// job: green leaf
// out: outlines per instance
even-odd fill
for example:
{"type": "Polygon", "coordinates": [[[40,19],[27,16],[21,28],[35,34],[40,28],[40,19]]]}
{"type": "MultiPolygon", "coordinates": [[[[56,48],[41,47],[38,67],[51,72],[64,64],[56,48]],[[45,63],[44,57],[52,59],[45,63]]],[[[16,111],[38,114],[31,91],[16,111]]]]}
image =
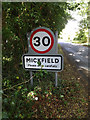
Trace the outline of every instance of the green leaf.
{"type": "Polygon", "coordinates": [[[19,79],[19,76],[17,76],[16,79],[19,79]]]}
{"type": "Polygon", "coordinates": [[[39,61],[37,62],[38,66],[41,66],[41,62],[39,61]]]}
{"type": "Polygon", "coordinates": [[[60,98],[63,98],[64,96],[65,95],[60,95],[60,98]]]}
{"type": "Polygon", "coordinates": [[[8,116],[7,112],[3,112],[2,115],[3,119],[8,118],[8,116]]]}

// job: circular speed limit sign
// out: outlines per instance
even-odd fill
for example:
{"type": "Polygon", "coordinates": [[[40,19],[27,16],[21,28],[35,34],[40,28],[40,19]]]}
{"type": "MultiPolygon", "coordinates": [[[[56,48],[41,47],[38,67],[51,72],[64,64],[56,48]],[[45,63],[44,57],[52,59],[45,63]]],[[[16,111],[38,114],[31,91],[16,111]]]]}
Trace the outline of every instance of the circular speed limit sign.
{"type": "Polygon", "coordinates": [[[48,29],[41,27],[42,28],[38,28],[31,33],[30,40],[30,45],[33,50],[38,53],[43,54],[49,52],[52,48],[54,44],[54,36],[53,32],[49,29],[48,29]]]}

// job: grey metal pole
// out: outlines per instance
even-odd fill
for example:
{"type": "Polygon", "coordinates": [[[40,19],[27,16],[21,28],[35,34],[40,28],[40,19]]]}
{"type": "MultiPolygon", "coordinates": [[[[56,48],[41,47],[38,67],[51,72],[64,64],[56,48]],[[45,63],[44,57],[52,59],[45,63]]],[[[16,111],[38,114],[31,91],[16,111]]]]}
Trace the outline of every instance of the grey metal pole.
{"type": "MultiPolygon", "coordinates": [[[[58,52],[58,31],[55,32],[56,42],[56,55],[58,52]]],[[[57,76],[57,72],[55,72],[55,87],[57,87],[58,83],[57,76]]]]}
{"type": "Polygon", "coordinates": [[[55,86],[56,88],[58,84],[57,77],[57,72],[55,72],[55,86]]]}
{"type": "MultiPolygon", "coordinates": [[[[33,78],[31,78],[33,74],[31,70],[30,72],[30,76],[31,82],[30,83],[32,87],[33,85],[33,78]]],[[[27,34],[26,32],[27,39],[29,43],[29,38],[30,32],[29,32],[27,34]]],[[[29,45],[28,47],[28,52],[29,50],[29,45]]]]}
{"type": "MultiPolygon", "coordinates": [[[[31,86],[33,86],[33,77],[31,80],[31,86]]],[[[33,74],[31,70],[30,73],[30,78],[31,78],[33,74]]]]}

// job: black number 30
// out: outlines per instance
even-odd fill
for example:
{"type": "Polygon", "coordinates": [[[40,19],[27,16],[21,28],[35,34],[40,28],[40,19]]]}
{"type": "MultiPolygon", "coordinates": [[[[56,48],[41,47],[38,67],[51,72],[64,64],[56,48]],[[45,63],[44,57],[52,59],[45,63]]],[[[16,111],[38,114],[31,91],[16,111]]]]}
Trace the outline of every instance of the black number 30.
{"type": "MultiPolygon", "coordinates": [[[[45,36],[44,38],[43,36],[42,43],[44,46],[48,46],[50,43],[50,38],[47,36],[45,36]],[[48,40],[48,42],[47,43],[44,41],[48,40]]],[[[33,38],[35,39],[33,40],[36,40],[36,43],[33,44],[36,46],[40,46],[41,44],[40,39],[41,38],[37,36],[33,38]]]]}

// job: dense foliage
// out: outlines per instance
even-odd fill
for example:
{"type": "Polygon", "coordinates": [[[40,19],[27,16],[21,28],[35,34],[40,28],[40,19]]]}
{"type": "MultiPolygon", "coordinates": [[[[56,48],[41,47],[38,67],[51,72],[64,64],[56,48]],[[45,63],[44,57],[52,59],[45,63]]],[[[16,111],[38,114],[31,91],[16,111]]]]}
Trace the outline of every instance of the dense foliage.
{"type": "Polygon", "coordinates": [[[21,79],[22,81],[27,78],[28,78],[28,74],[22,67],[22,62],[21,57],[22,59],[22,54],[27,53],[27,41],[26,34],[27,32],[31,32],[34,28],[41,26],[44,26],[50,28],[54,33],[56,30],[60,31],[64,28],[66,23],[67,23],[69,17],[70,17],[66,10],[70,6],[66,3],[62,3],[64,2],[58,3],[33,3],[35,2],[27,3],[23,2],[13,3],[9,2],[7,3],[3,3],[2,6],[2,19],[3,17],[2,24],[2,28],[3,44],[2,48],[3,58],[3,77],[5,82],[3,87],[9,87],[10,83],[13,84],[14,82],[18,82],[17,80],[17,76],[19,76],[20,80],[19,79],[19,83],[21,79]],[[25,72],[25,76],[24,75],[25,72]],[[27,76],[26,74],[27,73],[27,76]]]}
{"type": "MultiPolygon", "coordinates": [[[[27,32],[31,32],[34,28],[42,26],[44,26],[49,28],[55,33],[58,29],[59,33],[65,26],[65,25],[70,17],[70,16],[67,11],[67,9],[73,10],[76,6],[77,8],[76,4],[75,6],[68,4],[64,2],[58,3],[51,3],[37,2],[39,3],[32,2],[28,3],[24,2],[12,3],[14,2],[10,2],[6,3],[2,3],[2,47],[3,67],[3,71],[2,69],[3,75],[3,101],[3,118],[9,118],[13,119],[14,117],[17,118],[23,118],[27,115],[28,119],[30,116],[31,118],[33,113],[32,109],[32,105],[35,103],[31,100],[28,104],[27,98],[27,94],[30,92],[31,94],[32,89],[29,84],[23,84],[16,87],[11,87],[19,83],[24,82],[29,79],[29,72],[24,70],[22,66],[22,55],[25,53],[27,53],[27,41],[26,34],[27,32]],[[28,112],[25,110],[30,110],[29,111],[29,115],[28,112]],[[26,115],[25,111],[28,113],[26,115]],[[13,89],[8,89],[11,88],[13,89]],[[31,110],[31,115],[30,113],[31,110]],[[23,117],[22,115],[23,113],[23,117]]],[[[35,75],[34,81],[35,79],[35,84],[37,83],[40,84],[41,79],[45,80],[45,78],[48,82],[48,79],[52,80],[52,75],[50,74],[45,71],[43,72],[37,72],[33,75],[35,75]],[[43,75],[44,73],[44,77],[43,75]]],[[[33,89],[35,90],[35,85],[33,89]]],[[[45,91],[44,89],[43,93],[43,95],[45,91]]],[[[47,90],[48,92],[48,87],[47,90]]]]}
{"type": "Polygon", "coordinates": [[[72,40],[77,41],[79,41],[79,43],[86,43],[87,41],[87,37],[85,33],[85,30],[84,29],[80,29],[79,32],[80,33],[77,33],[75,38],[72,40]]]}
{"type": "Polygon", "coordinates": [[[81,6],[81,11],[80,9],[79,14],[82,18],[79,25],[80,29],[79,27],[79,32],[77,32],[76,37],[75,35],[74,41],[77,41],[79,43],[86,43],[88,38],[87,39],[88,35],[88,31],[87,33],[89,26],[89,22],[88,18],[89,14],[89,9],[88,11],[89,7],[89,2],[87,3],[82,2],[80,8],[81,6]]]}
{"type": "Polygon", "coordinates": [[[18,3],[3,3],[3,26],[2,30],[3,40],[3,57],[4,57],[10,60],[8,60],[4,59],[3,64],[5,68],[4,71],[4,73],[7,73],[7,77],[9,74],[11,78],[13,72],[16,73],[17,70],[19,74],[18,68],[19,70],[20,65],[22,53],[23,54],[27,52],[27,41],[26,34],[27,32],[31,32],[34,28],[41,26],[50,27],[48,28],[52,29],[54,33],[56,30],[60,31],[64,28],[66,23],[67,23],[68,13],[66,12],[67,6],[67,4],[62,2],[63,3],[25,3],[22,2],[18,3]],[[8,72],[5,72],[5,70],[7,71],[6,67],[7,69],[8,67],[8,72]],[[12,68],[12,72],[11,74],[11,70],[12,68]],[[13,65],[13,69],[12,67],[13,65]],[[15,71],[13,71],[14,69],[15,71]],[[15,69],[14,68],[15,66],[15,69]]]}

